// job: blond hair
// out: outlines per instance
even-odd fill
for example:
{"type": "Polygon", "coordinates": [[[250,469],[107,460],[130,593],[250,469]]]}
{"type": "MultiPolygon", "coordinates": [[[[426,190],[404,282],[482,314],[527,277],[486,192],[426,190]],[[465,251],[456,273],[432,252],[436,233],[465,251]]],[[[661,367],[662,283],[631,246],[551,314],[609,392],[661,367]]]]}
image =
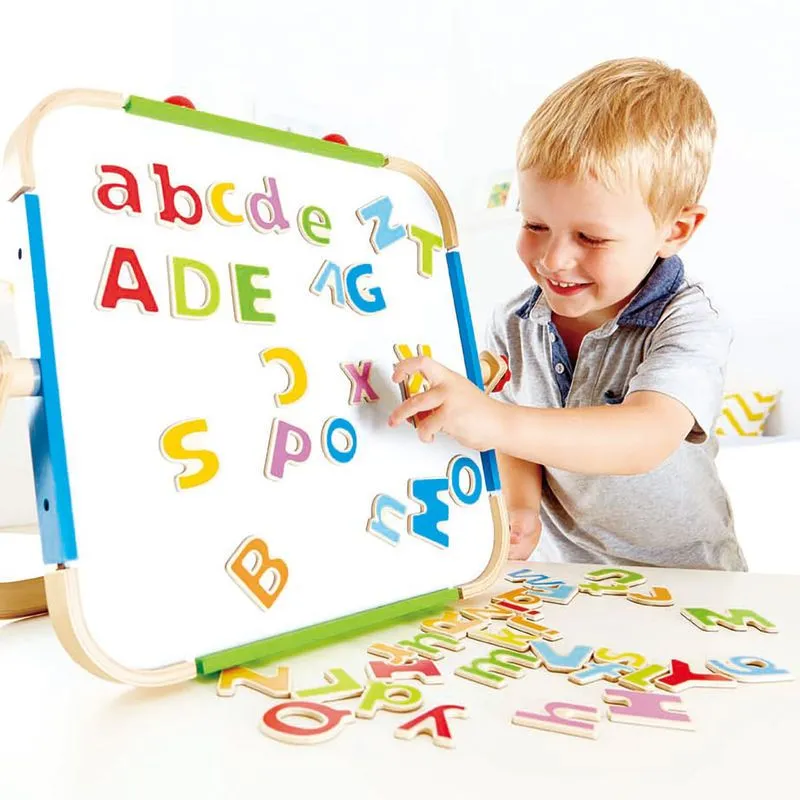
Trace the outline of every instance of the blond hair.
{"type": "Polygon", "coordinates": [[[582,180],[593,178],[612,191],[631,181],[637,183],[656,223],[661,225],[675,218],[683,206],[697,203],[706,185],[716,134],[716,123],[707,99],[696,82],[684,73],[654,59],[630,58],[603,62],[572,79],[547,97],[524,127],[517,150],[517,169],[533,168],[545,180],[582,180]]]}

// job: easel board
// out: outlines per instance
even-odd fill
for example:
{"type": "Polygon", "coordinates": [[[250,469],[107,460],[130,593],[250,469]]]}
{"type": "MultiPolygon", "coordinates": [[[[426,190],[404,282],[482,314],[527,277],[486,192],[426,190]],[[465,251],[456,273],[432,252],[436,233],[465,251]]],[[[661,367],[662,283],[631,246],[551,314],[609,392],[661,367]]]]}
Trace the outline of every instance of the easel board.
{"type": "MultiPolygon", "coordinates": [[[[386,157],[133,97],[123,110],[70,105],[41,117],[31,152],[37,181],[23,198],[32,263],[31,284],[19,287],[23,306],[36,309],[38,333],[21,344],[23,356],[41,358],[44,430],[33,443],[45,562],[80,568],[80,599],[87,628],[108,657],[133,669],[148,669],[227,650],[428,595],[448,592],[482,574],[491,558],[496,534],[490,499],[499,489],[492,453],[467,452],[445,437],[423,445],[410,425],[390,430],[386,418],[402,397],[390,377],[400,346],[428,345],[434,357],[475,380],[477,357],[458,252],[445,253],[439,216],[426,192],[406,175],[383,168],[386,157]],[[247,541],[262,541],[276,566],[263,576],[268,608],[236,581],[230,566],[247,541]],[[382,512],[382,521],[397,537],[368,531],[376,497],[394,500],[382,512]],[[459,457],[459,488],[448,480],[448,465],[459,457]],[[430,260],[424,263],[420,238],[427,240],[430,260]],[[424,521],[423,497],[435,508],[424,521]]],[[[252,550],[238,568],[257,573],[259,555],[252,550]]]]}

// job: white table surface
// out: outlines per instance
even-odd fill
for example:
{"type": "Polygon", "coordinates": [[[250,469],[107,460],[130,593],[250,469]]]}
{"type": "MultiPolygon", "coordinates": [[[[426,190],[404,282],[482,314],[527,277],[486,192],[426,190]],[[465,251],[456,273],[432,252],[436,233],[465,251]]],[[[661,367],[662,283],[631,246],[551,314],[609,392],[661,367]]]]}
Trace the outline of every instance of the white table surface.
{"type": "MultiPolygon", "coordinates": [[[[232,698],[217,697],[215,680],[199,680],[174,688],[143,690],[111,684],[85,673],[61,650],[46,617],[10,623],[0,629],[0,799],[26,800],[30,798],[126,800],[130,798],[273,798],[338,797],[386,799],[436,796],[474,798],[513,795],[558,797],[599,796],[613,790],[619,798],[701,797],[706,791],[725,798],[752,797],[759,790],[793,782],[781,796],[795,796],[799,757],[796,732],[800,718],[800,679],[787,683],[739,684],[733,690],[689,689],[678,694],[697,727],[694,732],[608,722],[601,697],[606,681],[579,686],[540,667],[502,689],[489,688],[453,675],[454,669],[489,651],[493,646],[475,641],[436,662],[446,677],[443,685],[420,685],[425,700],[421,710],[404,715],[380,710],[373,720],[358,719],[330,741],[314,745],[290,745],[270,739],[259,731],[260,717],[277,701],[242,686],[232,698]],[[542,711],[545,703],[554,700],[597,706],[602,714],[597,740],[590,740],[510,724],[516,710],[542,711]],[[470,718],[450,720],[456,746],[451,751],[434,745],[427,735],[405,742],[394,737],[395,728],[435,704],[465,704],[470,718]]],[[[648,584],[668,586],[676,600],[674,607],[641,607],[623,597],[579,595],[568,605],[543,604],[544,621],[564,634],[555,647],[582,644],[638,652],[663,665],[675,657],[704,672],[705,659],[743,655],[762,656],[800,677],[800,576],[717,573],[643,568],[648,584]],[[679,608],[694,606],[714,609],[751,608],[780,626],[777,635],[755,630],[704,632],[679,615],[679,608]]],[[[275,663],[290,667],[294,689],[321,686],[323,671],[337,666],[366,681],[367,646],[376,641],[395,642],[420,630],[417,623],[406,623],[275,663]]],[[[580,582],[589,565],[526,565],[514,562],[507,569],[530,566],[571,583],[580,582]]],[[[358,699],[335,702],[334,707],[355,710],[358,699]]]]}

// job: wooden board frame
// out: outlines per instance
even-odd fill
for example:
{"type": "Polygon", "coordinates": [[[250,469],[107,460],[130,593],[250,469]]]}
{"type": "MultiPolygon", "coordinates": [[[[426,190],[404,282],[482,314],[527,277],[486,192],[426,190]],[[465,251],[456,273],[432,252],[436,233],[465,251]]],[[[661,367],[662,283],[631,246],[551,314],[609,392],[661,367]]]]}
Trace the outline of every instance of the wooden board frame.
{"type": "MultiPolygon", "coordinates": [[[[91,673],[108,680],[134,686],[155,687],[180,683],[210,671],[201,664],[184,661],[153,669],[130,669],[108,657],[96,643],[86,625],[81,605],[78,567],[67,564],[67,557],[53,571],[13,589],[16,594],[0,591],[0,608],[4,597],[16,597],[19,608],[33,601],[41,610],[41,581],[46,594],[46,605],[59,641],[74,661],[91,673]]],[[[72,89],[55,92],[40,102],[12,134],[4,155],[2,191],[11,203],[36,189],[36,178],[33,160],[33,143],[38,125],[45,115],[64,106],[82,105],[117,110],[129,110],[131,101],[119,93],[81,89],[72,89]]],[[[459,331],[464,352],[468,378],[481,388],[481,371],[472,333],[469,309],[463,282],[455,221],[449,203],[441,189],[431,176],[415,164],[398,158],[385,157],[382,164],[371,164],[405,174],[421,186],[430,199],[439,217],[455,299],[465,314],[459,315],[459,331]],[[463,347],[468,340],[472,347],[463,347]]],[[[509,538],[507,514],[501,492],[494,452],[481,453],[489,498],[493,530],[493,545],[490,560],[481,574],[468,583],[444,592],[438,600],[468,598],[482,593],[495,583],[508,554],[509,538]]],[[[345,617],[332,635],[341,636],[390,619],[384,614],[354,614],[351,626],[345,617]]],[[[364,162],[355,151],[349,158],[345,146],[319,141],[313,147],[318,155],[364,162]]],[[[164,107],[164,115],[204,114],[188,109],[170,107],[137,97],[137,102],[164,107]]],[[[258,129],[277,143],[286,135],[280,131],[248,125],[254,131],[258,129]]],[[[418,603],[417,611],[427,613],[431,607],[418,603]]],[[[298,636],[300,650],[306,637],[298,636]]],[[[362,151],[371,157],[379,154],[362,151]]],[[[325,627],[325,623],[311,628],[325,627]]],[[[40,488],[37,480],[37,496],[40,488]]]]}

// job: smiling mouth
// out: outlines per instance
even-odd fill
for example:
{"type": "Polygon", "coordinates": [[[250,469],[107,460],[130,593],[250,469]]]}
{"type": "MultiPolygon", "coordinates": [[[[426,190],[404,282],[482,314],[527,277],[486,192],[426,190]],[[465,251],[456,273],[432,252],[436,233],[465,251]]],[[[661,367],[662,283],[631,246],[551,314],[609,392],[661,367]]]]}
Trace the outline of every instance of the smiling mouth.
{"type": "Polygon", "coordinates": [[[582,283],[555,281],[547,278],[546,281],[549,291],[556,295],[566,297],[570,297],[578,294],[592,284],[588,283],[582,283]]]}
{"type": "Polygon", "coordinates": [[[548,278],[547,281],[551,284],[563,288],[571,288],[577,286],[584,286],[589,284],[584,283],[570,282],[562,282],[554,281],[548,278]]]}

